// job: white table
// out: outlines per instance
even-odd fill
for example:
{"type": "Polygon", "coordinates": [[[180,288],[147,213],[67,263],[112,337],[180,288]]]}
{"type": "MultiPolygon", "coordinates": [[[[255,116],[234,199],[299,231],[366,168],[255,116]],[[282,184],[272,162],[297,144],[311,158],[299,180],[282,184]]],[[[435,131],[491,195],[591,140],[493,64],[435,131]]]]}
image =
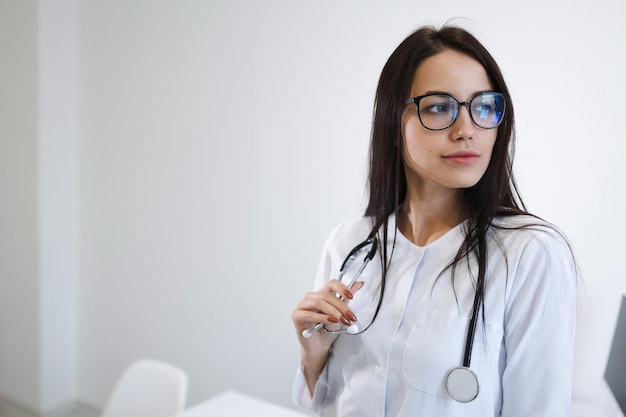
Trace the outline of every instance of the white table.
{"type": "MultiPolygon", "coordinates": [[[[234,391],[227,391],[189,408],[175,417],[310,417],[311,415],[300,412],[283,407],[234,391]]],[[[574,401],[572,405],[571,417],[621,417],[621,413],[617,410],[602,408],[596,405],[588,404],[578,401],[574,401]]]]}
{"type": "Polygon", "coordinates": [[[177,417],[310,417],[310,415],[299,412],[233,391],[227,391],[191,407],[176,416],[177,417]]]}

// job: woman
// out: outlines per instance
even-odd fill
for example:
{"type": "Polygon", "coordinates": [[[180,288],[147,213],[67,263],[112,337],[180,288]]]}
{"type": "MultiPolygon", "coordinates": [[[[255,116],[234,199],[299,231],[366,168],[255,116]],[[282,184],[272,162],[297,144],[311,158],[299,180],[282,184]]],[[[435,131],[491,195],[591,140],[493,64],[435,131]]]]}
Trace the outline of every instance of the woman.
{"type": "Polygon", "coordinates": [[[439,30],[425,26],[407,37],[392,54],[381,73],[376,98],[370,154],[369,201],[364,217],[340,225],[327,239],[316,280],[316,291],[306,294],[291,315],[301,344],[302,363],[292,393],[297,404],[324,416],[546,416],[569,416],[576,301],[577,272],[569,244],[555,226],[527,213],[516,189],[512,171],[514,112],[508,90],[495,60],[473,36],[460,28],[446,27],[439,30]],[[375,248],[372,260],[353,285],[338,273],[350,250],[369,237],[365,249],[375,248]]]}

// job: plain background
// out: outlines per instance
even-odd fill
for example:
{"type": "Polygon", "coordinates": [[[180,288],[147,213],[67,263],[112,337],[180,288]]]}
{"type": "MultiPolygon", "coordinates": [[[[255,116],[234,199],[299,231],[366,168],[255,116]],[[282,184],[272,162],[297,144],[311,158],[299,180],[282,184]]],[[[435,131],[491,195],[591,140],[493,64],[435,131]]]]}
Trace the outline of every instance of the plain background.
{"type": "Polygon", "coordinates": [[[289,312],[310,286],[325,237],[340,222],[364,210],[367,153],[373,97],[380,70],[397,44],[419,25],[451,22],[469,29],[487,46],[501,66],[512,93],[517,115],[516,172],[528,209],[561,227],[572,241],[583,278],[576,349],[574,398],[608,407],[612,402],[601,379],[621,296],[626,290],[623,262],[625,153],[624,110],[626,59],[626,3],[620,0],[495,2],[458,0],[443,2],[348,0],[336,1],[64,0],[0,0],[0,379],[0,395],[36,410],[49,411],[75,401],[102,408],[116,378],[133,359],[146,356],[171,361],[187,371],[190,378],[189,405],[232,388],[288,407],[299,354],[289,312]]]}

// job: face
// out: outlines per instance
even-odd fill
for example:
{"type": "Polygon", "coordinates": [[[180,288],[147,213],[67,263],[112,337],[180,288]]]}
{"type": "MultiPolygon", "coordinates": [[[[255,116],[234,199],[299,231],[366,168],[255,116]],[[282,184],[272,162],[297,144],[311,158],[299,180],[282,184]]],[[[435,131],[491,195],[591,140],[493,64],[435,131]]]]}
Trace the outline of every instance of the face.
{"type": "MultiPolygon", "coordinates": [[[[468,188],[476,184],[484,174],[489,163],[496,138],[498,129],[485,129],[474,124],[466,106],[461,106],[457,119],[450,127],[442,130],[429,130],[423,127],[418,116],[415,104],[408,104],[403,115],[404,166],[409,190],[423,192],[468,188]]],[[[450,94],[460,102],[466,102],[473,98],[477,93],[493,89],[485,70],[479,62],[464,54],[451,50],[446,50],[423,61],[415,72],[411,88],[410,97],[419,96],[435,92],[450,94]]]]}

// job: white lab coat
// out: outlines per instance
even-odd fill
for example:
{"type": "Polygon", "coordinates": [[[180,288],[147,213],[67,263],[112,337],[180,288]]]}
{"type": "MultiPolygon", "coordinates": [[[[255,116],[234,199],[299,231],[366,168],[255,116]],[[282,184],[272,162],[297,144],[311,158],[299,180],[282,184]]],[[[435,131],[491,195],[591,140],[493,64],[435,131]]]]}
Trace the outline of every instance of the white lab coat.
{"type": "MultiPolygon", "coordinates": [[[[571,397],[574,335],[577,295],[577,272],[570,249],[562,235],[545,223],[528,216],[518,216],[497,222],[511,226],[540,222],[542,226],[518,230],[495,230],[489,237],[487,289],[484,301],[485,320],[479,319],[472,351],[471,366],[480,379],[480,394],[470,403],[457,403],[446,393],[445,378],[449,370],[462,364],[468,326],[475,292],[467,263],[458,265],[454,290],[449,269],[437,279],[441,271],[454,257],[463,239],[463,223],[436,241],[424,247],[417,247],[398,231],[388,277],[383,305],[376,320],[367,331],[359,335],[340,335],[333,345],[328,361],[318,381],[312,399],[300,369],[293,387],[293,398],[298,405],[323,416],[357,417],[372,416],[485,417],[568,417],[571,397]]],[[[345,223],[333,231],[326,242],[315,283],[316,289],[337,275],[340,265],[350,250],[370,234],[370,219],[363,218],[345,223]]],[[[366,269],[363,290],[379,291],[375,284],[380,278],[380,263],[377,257],[366,269]]],[[[391,216],[389,222],[389,243],[394,238],[395,218],[391,216]]],[[[471,260],[472,278],[477,275],[476,262],[471,260]]]]}

